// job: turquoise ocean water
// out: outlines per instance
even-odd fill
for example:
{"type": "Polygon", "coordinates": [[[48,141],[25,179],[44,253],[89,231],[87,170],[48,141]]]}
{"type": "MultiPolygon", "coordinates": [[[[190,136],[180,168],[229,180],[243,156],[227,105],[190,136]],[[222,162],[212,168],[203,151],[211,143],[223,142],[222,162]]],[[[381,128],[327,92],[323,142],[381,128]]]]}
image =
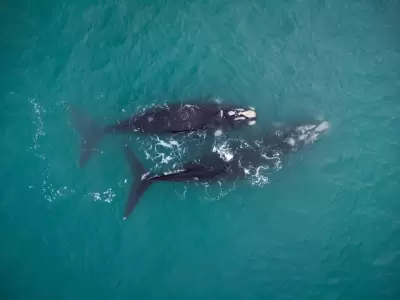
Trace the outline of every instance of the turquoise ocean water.
{"type": "MultiPolygon", "coordinates": [[[[216,0],[171,1],[161,0],[60,2],[61,1],[3,1],[0,5],[0,104],[1,178],[0,201],[0,299],[366,299],[400,299],[400,133],[400,2],[395,0],[318,0],[306,1],[216,0]],[[156,184],[148,190],[134,212],[126,221],[121,221],[132,177],[119,145],[121,137],[107,137],[84,169],[78,169],[79,139],[69,123],[67,105],[76,104],[105,125],[129,115],[141,107],[170,100],[181,100],[210,94],[256,107],[259,116],[256,127],[238,132],[248,138],[256,137],[272,122],[287,122],[303,116],[322,117],[331,123],[330,131],[309,149],[292,155],[282,169],[268,176],[268,182],[239,182],[233,185],[197,186],[167,183],[156,184]]],[[[159,139],[131,136],[129,143],[147,166],[163,166],[182,161],[190,151],[186,143],[168,138],[159,139]]]]}

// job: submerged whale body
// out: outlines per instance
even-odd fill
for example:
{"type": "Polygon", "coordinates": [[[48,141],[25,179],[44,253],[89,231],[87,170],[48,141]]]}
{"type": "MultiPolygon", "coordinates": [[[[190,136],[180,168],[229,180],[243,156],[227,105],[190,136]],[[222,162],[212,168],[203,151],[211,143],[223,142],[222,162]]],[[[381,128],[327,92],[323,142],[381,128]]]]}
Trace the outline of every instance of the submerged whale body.
{"type": "Polygon", "coordinates": [[[163,134],[173,134],[201,130],[214,130],[217,136],[222,130],[236,128],[248,125],[254,125],[256,121],[256,113],[254,108],[242,108],[227,104],[220,104],[213,101],[205,101],[200,100],[193,101],[189,104],[173,103],[155,107],[149,108],[125,120],[119,121],[115,124],[104,126],[100,125],[75,107],[71,107],[71,113],[73,125],[80,134],[82,139],[81,153],[80,158],[80,167],[84,166],[91,156],[95,148],[105,134],[116,133],[126,133],[163,134]]]}
{"type": "Polygon", "coordinates": [[[329,129],[329,123],[325,121],[308,124],[286,125],[275,129],[263,136],[261,142],[245,148],[240,147],[240,141],[234,146],[235,152],[233,156],[228,158],[223,157],[217,153],[212,152],[203,156],[197,160],[191,161],[183,164],[181,168],[167,173],[162,173],[154,174],[147,172],[143,165],[134,154],[130,148],[125,145],[124,150],[126,156],[130,164],[131,172],[136,178],[131,187],[128,202],[125,209],[124,219],[128,217],[131,213],[148,187],[153,183],[157,181],[168,181],[192,183],[199,182],[213,182],[222,179],[230,181],[241,179],[245,179],[248,172],[248,168],[256,166],[274,167],[277,159],[281,155],[296,151],[305,146],[314,143],[321,135],[329,129]]]}

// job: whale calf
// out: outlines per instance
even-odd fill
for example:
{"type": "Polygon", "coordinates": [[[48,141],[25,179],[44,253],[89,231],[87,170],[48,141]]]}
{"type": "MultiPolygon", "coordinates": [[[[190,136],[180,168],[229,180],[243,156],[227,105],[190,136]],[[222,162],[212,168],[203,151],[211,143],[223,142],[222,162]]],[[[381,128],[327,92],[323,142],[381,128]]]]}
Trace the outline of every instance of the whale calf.
{"type": "Polygon", "coordinates": [[[135,114],[129,118],[110,125],[102,126],[92,119],[79,109],[75,107],[71,107],[72,122],[75,128],[80,134],[82,139],[80,161],[80,167],[84,166],[91,156],[95,148],[105,134],[116,133],[136,133],[155,134],[159,135],[166,134],[173,134],[201,130],[213,130],[216,135],[220,135],[223,130],[237,128],[248,125],[254,125],[256,121],[256,113],[255,109],[251,107],[245,108],[237,107],[227,104],[222,104],[211,101],[196,100],[186,104],[178,103],[171,103],[146,109],[142,112],[135,114]]]}
{"type": "Polygon", "coordinates": [[[320,138],[321,134],[325,132],[329,129],[329,123],[325,121],[319,121],[307,124],[286,125],[275,128],[263,136],[260,143],[256,143],[248,147],[240,147],[241,142],[237,140],[237,144],[232,146],[235,150],[233,156],[225,158],[214,152],[207,153],[198,159],[183,164],[181,168],[164,173],[149,173],[132,151],[126,144],[123,148],[130,165],[131,171],[136,180],[131,185],[128,201],[125,209],[124,220],[130,215],[146,190],[154,183],[158,181],[167,181],[191,183],[200,182],[209,182],[217,181],[221,179],[232,181],[245,178],[248,172],[248,168],[256,166],[265,166],[274,167],[274,158],[291,152],[295,152],[306,145],[310,145],[320,138]]]}

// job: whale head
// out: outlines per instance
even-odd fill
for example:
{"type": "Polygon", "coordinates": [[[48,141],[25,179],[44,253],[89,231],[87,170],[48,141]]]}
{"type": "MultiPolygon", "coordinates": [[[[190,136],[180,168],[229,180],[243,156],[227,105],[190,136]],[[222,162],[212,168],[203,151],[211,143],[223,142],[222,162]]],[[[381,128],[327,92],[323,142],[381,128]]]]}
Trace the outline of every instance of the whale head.
{"type": "Polygon", "coordinates": [[[294,150],[298,149],[303,146],[310,145],[320,139],[322,135],[328,131],[331,125],[326,121],[319,121],[308,124],[304,124],[293,127],[290,131],[284,134],[285,142],[294,150]]]}
{"type": "Polygon", "coordinates": [[[224,118],[225,118],[235,125],[248,125],[253,126],[256,122],[256,117],[257,115],[255,110],[252,106],[247,108],[237,108],[226,110],[223,114],[224,118]]]}
{"type": "Polygon", "coordinates": [[[314,122],[310,122],[291,124],[280,124],[273,127],[272,131],[269,131],[263,138],[263,144],[271,150],[276,150],[284,153],[291,152],[295,152],[304,147],[309,146],[321,138],[323,134],[327,132],[330,128],[330,124],[326,121],[318,121],[314,122]]]}

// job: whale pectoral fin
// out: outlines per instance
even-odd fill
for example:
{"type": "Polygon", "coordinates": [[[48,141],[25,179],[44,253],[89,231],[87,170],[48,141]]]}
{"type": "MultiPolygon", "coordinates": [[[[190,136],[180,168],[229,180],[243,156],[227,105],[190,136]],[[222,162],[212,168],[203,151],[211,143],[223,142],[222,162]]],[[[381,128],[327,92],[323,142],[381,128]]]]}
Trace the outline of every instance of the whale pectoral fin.
{"type": "Polygon", "coordinates": [[[129,164],[131,172],[131,174],[137,178],[141,178],[141,176],[147,172],[144,166],[143,165],[133,152],[131,148],[127,145],[123,145],[124,152],[129,164]]]}
{"type": "Polygon", "coordinates": [[[126,220],[127,218],[132,212],[138,203],[140,199],[144,193],[150,186],[153,182],[147,179],[143,180],[138,180],[131,184],[130,192],[129,193],[128,202],[126,203],[123,220],[126,220]]]}
{"type": "Polygon", "coordinates": [[[130,148],[126,145],[124,145],[124,152],[130,166],[131,172],[135,177],[135,181],[131,185],[128,201],[125,208],[124,216],[124,220],[130,215],[138,203],[140,199],[153,182],[153,181],[148,178],[146,169],[130,148]]]}

